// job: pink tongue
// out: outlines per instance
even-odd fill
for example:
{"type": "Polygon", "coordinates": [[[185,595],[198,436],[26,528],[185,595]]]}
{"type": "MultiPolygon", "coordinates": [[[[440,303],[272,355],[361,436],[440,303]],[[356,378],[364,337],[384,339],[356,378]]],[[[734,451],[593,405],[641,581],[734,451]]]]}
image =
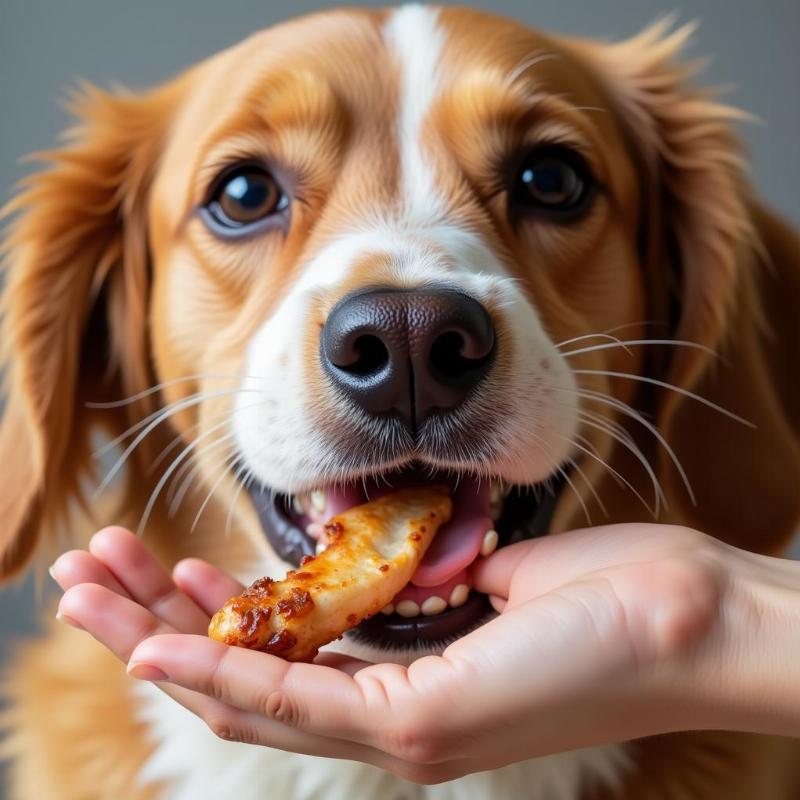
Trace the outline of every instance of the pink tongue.
{"type": "Polygon", "coordinates": [[[473,562],[478,555],[485,534],[493,525],[492,519],[488,516],[489,502],[489,486],[487,481],[479,482],[472,479],[466,479],[461,481],[453,498],[454,514],[451,520],[438,531],[431,545],[411,579],[411,583],[420,587],[433,587],[445,583],[473,562]]]}

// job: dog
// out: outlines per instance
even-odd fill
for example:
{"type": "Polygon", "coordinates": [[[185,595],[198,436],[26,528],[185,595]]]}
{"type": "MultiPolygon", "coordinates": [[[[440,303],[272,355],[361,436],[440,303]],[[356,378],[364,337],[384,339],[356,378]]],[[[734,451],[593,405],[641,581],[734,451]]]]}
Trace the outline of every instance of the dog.
{"type": "MultiPolygon", "coordinates": [[[[500,544],[591,524],[648,520],[692,526],[741,548],[778,555],[787,547],[800,519],[800,315],[800,240],[756,195],[731,126],[745,116],[693,85],[696,68],[679,60],[691,30],[660,22],[625,42],[607,43],[544,35],[512,21],[472,10],[411,5],[383,11],[348,10],[320,13],[265,30],[144,94],[108,94],[87,85],[72,100],[79,123],[9,205],[3,328],[7,397],[0,435],[2,572],[7,577],[86,539],[97,526],[113,521],[135,528],[166,566],[186,556],[201,556],[244,580],[283,572],[315,547],[311,509],[356,502],[367,486],[421,476],[487,484],[500,544]]],[[[132,685],[121,664],[88,637],[50,622],[44,638],[20,648],[9,676],[8,751],[14,799],[212,800],[223,797],[346,798],[709,798],[797,797],[798,742],[776,737],[722,732],[690,732],[560,754],[433,786],[414,785],[370,766],[291,754],[219,740],[197,719],[150,686],[132,685]]],[[[458,590],[438,614],[381,614],[340,641],[343,651],[366,659],[404,662],[437,651],[487,618],[486,597],[458,590]]]]}

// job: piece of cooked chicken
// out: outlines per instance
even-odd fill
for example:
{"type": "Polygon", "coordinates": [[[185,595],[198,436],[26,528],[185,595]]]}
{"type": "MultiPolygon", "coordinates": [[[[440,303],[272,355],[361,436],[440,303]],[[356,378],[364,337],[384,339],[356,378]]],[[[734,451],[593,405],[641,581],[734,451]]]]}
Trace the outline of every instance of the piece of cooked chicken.
{"type": "Polygon", "coordinates": [[[450,519],[452,506],[447,487],[433,486],[402,489],[353,508],[332,518],[324,527],[329,545],[320,555],[304,558],[299,569],[288,572],[286,578],[280,581],[264,578],[255,581],[242,595],[232,598],[214,615],[209,626],[209,637],[227,644],[265,651],[291,661],[312,661],[321,647],[380,610],[408,583],[439,527],[450,519]]]}

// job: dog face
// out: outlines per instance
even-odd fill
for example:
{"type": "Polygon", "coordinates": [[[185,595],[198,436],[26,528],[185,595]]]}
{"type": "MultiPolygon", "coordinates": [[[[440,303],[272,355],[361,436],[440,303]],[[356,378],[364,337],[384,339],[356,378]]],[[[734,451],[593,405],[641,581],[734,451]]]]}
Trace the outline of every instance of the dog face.
{"type": "MultiPolygon", "coordinates": [[[[52,527],[80,488],[92,427],[104,427],[127,450],[127,509],[135,509],[167,559],[191,552],[235,567],[219,530],[221,519],[246,546],[278,574],[321,544],[321,521],[385,487],[424,479],[452,483],[465,538],[496,526],[500,543],[604,519],[659,519],[686,522],[753,549],[775,549],[788,537],[799,512],[792,487],[800,463],[787,378],[794,353],[773,344],[765,360],[764,311],[780,338],[797,329],[787,296],[763,265],[768,252],[785,282],[792,235],[757,207],[744,180],[728,124],[735,114],[685,86],[687,71],[671,62],[688,34],[656,27],[625,43],[604,46],[540,35],[514,23],[472,11],[411,6],[387,12],[332,12],[281,25],[212,58],[147,96],[111,98],[90,90],[79,110],[85,125],[11,207],[23,211],[10,237],[6,328],[11,390],[0,445],[13,459],[4,564],[11,570],[23,563],[41,528],[52,527]],[[744,521],[730,486],[746,488],[759,513],[744,521]],[[703,462],[715,448],[731,454],[712,480],[703,462]],[[713,350],[734,351],[732,369],[713,363],[713,350]],[[85,402],[100,400],[115,407],[86,409],[85,402]],[[769,467],[775,453],[789,469],[769,467]],[[735,411],[759,429],[730,418],[735,411]]],[[[483,597],[463,598],[474,548],[412,593],[418,614],[390,615],[356,634],[368,657],[385,645],[428,653],[482,621],[489,610],[483,597]],[[452,601],[444,614],[418,615],[431,595],[452,601]]]]}

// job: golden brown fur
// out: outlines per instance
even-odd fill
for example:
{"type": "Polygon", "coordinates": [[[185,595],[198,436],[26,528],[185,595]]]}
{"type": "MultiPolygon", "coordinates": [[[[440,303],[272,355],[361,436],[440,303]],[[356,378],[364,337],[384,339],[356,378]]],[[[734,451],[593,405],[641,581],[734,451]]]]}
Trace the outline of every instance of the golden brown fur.
{"type": "MultiPolygon", "coordinates": [[[[2,335],[9,396],[0,432],[0,548],[4,576],[24,570],[36,548],[48,559],[69,539],[80,546],[95,526],[114,520],[134,527],[165,464],[153,472],[152,463],[175,436],[206,430],[231,403],[225,395],[179,412],[135,450],[112,506],[81,491],[81,481],[95,482],[89,430],[101,427],[111,439],[159,407],[192,396],[202,382],[178,378],[199,373],[234,375],[241,369],[243,345],[291,284],[297,265],[351,219],[392,202],[394,150],[393,64],[377,57],[383,13],[339,12],[281,26],[220,54],[149,94],[112,96],[87,87],[73,105],[80,123],[7,209],[17,215],[6,242],[7,279],[2,335]],[[301,176],[298,192],[304,198],[285,243],[273,238],[232,249],[205,233],[190,212],[213,164],[255,138],[301,176]],[[90,409],[86,401],[116,401],[161,382],[164,389],[118,409],[90,409]],[[372,65],[374,80],[364,80],[363,61],[372,65]]],[[[608,392],[652,415],[688,472],[697,500],[692,505],[671,462],[639,425],[629,431],[658,470],[671,503],[660,519],[693,526],[750,551],[781,553],[800,522],[800,316],[800,243],[795,233],[761,206],[746,178],[731,124],[742,116],[691,86],[693,71],[676,60],[689,32],[656,26],[616,46],[544,37],[510,22],[449,8],[441,16],[451,33],[445,53],[456,86],[435,110],[429,136],[442,144],[439,176],[458,219],[471,225],[520,276],[555,341],[626,325],[625,338],[676,337],[719,351],[720,359],[696,349],[602,350],[575,360],[571,366],[652,375],[699,394],[755,423],[749,428],[674,393],[601,376],[587,376],[584,386],[608,392]],[[512,231],[485,187],[492,155],[539,135],[529,124],[534,106],[538,127],[585,148],[610,192],[577,230],[512,231]],[[540,50],[559,54],[536,65],[536,82],[502,83],[521,61],[540,50]]],[[[11,674],[12,798],[153,800],[159,793],[135,789],[133,777],[149,751],[142,725],[134,721],[123,667],[85,636],[49,625],[46,638],[19,651],[11,674]]],[[[693,733],[654,738],[638,745],[637,771],[627,778],[619,800],[794,798],[800,790],[798,742],[741,734],[693,733]]],[[[220,536],[237,483],[225,478],[194,535],[189,532],[197,505],[168,520],[164,503],[155,506],[145,537],[166,563],[195,554],[236,572],[253,560],[260,544],[252,508],[240,497],[230,540],[220,536]]],[[[615,522],[647,518],[642,509],[596,462],[587,459],[582,467],[615,522]]],[[[647,496],[648,477],[629,452],[595,430],[585,431],[599,453],[647,496]]],[[[555,516],[555,531],[584,523],[576,498],[565,493],[555,516]]],[[[206,486],[219,476],[217,461],[201,455],[199,469],[206,486]]],[[[585,486],[578,485],[595,523],[606,520],[585,486]]],[[[202,389],[227,388],[221,379],[203,381],[202,389]]]]}

